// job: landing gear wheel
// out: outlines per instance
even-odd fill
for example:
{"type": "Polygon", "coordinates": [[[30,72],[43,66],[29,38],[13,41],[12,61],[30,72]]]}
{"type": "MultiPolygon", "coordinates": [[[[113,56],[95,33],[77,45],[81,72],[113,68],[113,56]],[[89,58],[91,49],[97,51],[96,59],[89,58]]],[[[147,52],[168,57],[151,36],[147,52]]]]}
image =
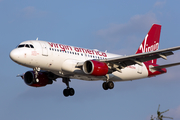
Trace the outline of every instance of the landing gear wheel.
{"type": "Polygon", "coordinates": [[[107,85],[109,89],[113,89],[114,87],[114,83],[111,81],[110,80],[107,84],[107,85]]]}
{"type": "Polygon", "coordinates": [[[75,92],[73,88],[71,88],[67,91],[69,91],[69,95],[72,96],[76,93],[75,92]]]}
{"type": "Polygon", "coordinates": [[[66,88],[68,89],[65,89],[64,88],[63,93],[65,97],[72,96],[76,93],[75,92],[73,88],[66,88]]]}
{"type": "Polygon", "coordinates": [[[104,82],[102,85],[102,86],[104,90],[108,90],[108,87],[107,82],[104,82]]]}
{"type": "Polygon", "coordinates": [[[104,82],[102,85],[102,86],[104,90],[113,89],[114,87],[114,83],[111,81],[107,82],[104,82]]]}
{"type": "Polygon", "coordinates": [[[67,97],[69,96],[69,90],[68,89],[64,89],[63,92],[64,96],[67,97]]]}

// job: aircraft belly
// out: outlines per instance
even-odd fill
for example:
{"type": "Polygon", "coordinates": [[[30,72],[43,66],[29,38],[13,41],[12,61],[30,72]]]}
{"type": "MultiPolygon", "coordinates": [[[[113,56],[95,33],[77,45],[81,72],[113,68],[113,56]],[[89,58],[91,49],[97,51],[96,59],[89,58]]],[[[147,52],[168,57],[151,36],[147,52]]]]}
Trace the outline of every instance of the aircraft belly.
{"type": "Polygon", "coordinates": [[[72,79],[76,79],[90,81],[95,81],[102,80],[106,80],[106,77],[104,76],[99,76],[85,75],[76,75],[69,77],[72,79]]]}

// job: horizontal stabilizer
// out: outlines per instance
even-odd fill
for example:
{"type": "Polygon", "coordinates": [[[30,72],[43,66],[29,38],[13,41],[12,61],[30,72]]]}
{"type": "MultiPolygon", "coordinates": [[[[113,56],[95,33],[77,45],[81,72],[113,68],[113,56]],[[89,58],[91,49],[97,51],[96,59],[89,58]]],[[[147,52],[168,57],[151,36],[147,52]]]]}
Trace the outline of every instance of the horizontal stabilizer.
{"type": "Polygon", "coordinates": [[[178,65],[180,65],[180,62],[176,63],[175,63],[163,65],[153,67],[150,69],[158,70],[159,69],[166,68],[178,65]]]}

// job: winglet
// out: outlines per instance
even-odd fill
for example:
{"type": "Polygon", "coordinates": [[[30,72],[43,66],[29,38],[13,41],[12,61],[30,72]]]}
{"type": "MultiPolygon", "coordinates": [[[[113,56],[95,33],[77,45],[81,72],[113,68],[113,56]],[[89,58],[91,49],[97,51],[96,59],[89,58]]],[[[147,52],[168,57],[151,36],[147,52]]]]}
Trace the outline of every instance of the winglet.
{"type": "Polygon", "coordinates": [[[38,41],[38,37],[37,36],[36,41],[38,41]]]}

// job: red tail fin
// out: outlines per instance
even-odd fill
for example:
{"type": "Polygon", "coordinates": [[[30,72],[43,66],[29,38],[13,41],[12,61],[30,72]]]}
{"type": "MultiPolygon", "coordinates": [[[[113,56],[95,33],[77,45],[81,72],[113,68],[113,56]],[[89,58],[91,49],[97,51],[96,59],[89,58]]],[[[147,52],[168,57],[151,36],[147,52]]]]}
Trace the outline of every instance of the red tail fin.
{"type": "MultiPolygon", "coordinates": [[[[159,42],[161,29],[161,25],[155,24],[153,24],[151,28],[141,44],[136,53],[137,54],[141,53],[154,51],[158,50],[159,46],[159,42]]],[[[147,61],[153,63],[155,63],[156,65],[157,59],[153,59],[155,60],[147,61]]]]}

